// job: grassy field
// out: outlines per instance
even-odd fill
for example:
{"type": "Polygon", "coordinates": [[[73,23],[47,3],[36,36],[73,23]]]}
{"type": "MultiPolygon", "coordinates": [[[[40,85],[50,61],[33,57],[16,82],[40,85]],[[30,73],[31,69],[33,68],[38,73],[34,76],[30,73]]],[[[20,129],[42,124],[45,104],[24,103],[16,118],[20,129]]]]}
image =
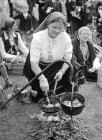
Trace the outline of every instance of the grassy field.
{"type": "MultiPolygon", "coordinates": [[[[22,104],[18,103],[14,98],[7,106],[7,107],[8,108],[1,111],[0,109],[0,140],[35,140],[34,137],[30,137],[28,133],[32,130],[32,126],[34,128],[36,122],[35,121],[33,117],[33,119],[30,117],[31,115],[39,113],[40,111],[38,104],[22,104]]],[[[79,115],[74,117],[75,120],[79,120],[79,125],[82,126],[83,126],[82,130],[87,139],[88,140],[102,140],[102,89],[99,89],[96,85],[96,83],[87,83],[80,88],[79,93],[83,95],[85,98],[86,106],[82,113],[79,115]]],[[[27,80],[22,76],[10,76],[10,78],[14,85],[13,87],[7,90],[5,90],[6,94],[11,93],[15,85],[18,85],[20,89],[21,88],[27,83],[27,80]]],[[[5,84],[4,83],[3,79],[1,77],[1,85],[5,84]]],[[[38,139],[41,140],[47,140],[45,139],[38,139]]],[[[73,140],[77,140],[75,139],[73,138],[73,140]]]]}

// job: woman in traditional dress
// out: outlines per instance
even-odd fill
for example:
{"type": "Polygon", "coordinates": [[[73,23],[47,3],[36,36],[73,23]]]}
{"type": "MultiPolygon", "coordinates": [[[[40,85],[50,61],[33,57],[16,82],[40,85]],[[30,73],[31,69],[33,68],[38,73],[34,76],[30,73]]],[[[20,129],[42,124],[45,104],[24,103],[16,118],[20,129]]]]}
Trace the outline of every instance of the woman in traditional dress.
{"type": "Polygon", "coordinates": [[[96,72],[91,72],[90,69],[91,68],[93,67],[93,62],[96,61],[96,55],[97,57],[99,53],[98,51],[94,46],[93,42],[92,41],[92,34],[90,30],[87,26],[83,26],[85,27],[81,27],[78,31],[78,39],[77,37],[74,41],[73,39],[72,45],[73,43],[73,53],[74,58],[76,61],[77,62],[82,66],[83,70],[85,76],[88,81],[96,82],[97,80],[97,72],[95,71],[96,72]]]}
{"type": "MultiPolygon", "coordinates": [[[[47,66],[52,62],[53,62],[56,60],[62,59],[68,61],[66,62],[71,63],[73,48],[70,37],[66,32],[66,26],[67,28],[66,20],[65,16],[62,13],[58,12],[53,12],[48,16],[38,28],[33,35],[33,39],[31,44],[31,48],[26,61],[24,69],[24,73],[25,77],[27,77],[29,81],[36,75],[37,75],[47,66]]],[[[53,89],[55,81],[56,79],[58,82],[58,86],[61,85],[63,85],[65,91],[71,91],[72,86],[69,79],[70,72],[70,68],[68,64],[67,63],[59,62],[52,66],[48,69],[42,75],[38,77],[38,79],[31,83],[31,86],[33,90],[37,91],[37,95],[35,98],[35,102],[37,102],[42,96],[43,98],[44,93],[48,92],[51,89],[53,89]]]]}

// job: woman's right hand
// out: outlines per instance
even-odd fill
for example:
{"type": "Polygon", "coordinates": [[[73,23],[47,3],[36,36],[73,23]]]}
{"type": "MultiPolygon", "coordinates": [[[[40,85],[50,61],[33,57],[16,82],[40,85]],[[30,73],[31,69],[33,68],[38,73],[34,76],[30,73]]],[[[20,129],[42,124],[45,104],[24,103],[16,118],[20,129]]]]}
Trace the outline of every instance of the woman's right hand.
{"type": "Polygon", "coordinates": [[[13,64],[20,63],[22,63],[24,62],[24,58],[21,56],[15,56],[15,58],[13,58],[9,61],[13,64]]]}
{"type": "Polygon", "coordinates": [[[24,62],[24,60],[22,56],[18,56],[17,59],[18,62],[20,63],[24,62]]]}
{"type": "Polygon", "coordinates": [[[40,80],[40,87],[42,91],[46,93],[47,92],[49,91],[49,84],[46,78],[44,78],[40,80]]]}

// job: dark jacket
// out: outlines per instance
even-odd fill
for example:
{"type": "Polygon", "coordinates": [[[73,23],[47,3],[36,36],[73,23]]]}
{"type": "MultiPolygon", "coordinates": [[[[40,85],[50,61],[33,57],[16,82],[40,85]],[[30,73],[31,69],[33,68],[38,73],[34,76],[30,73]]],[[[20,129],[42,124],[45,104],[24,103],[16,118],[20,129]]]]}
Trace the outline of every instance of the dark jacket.
{"type": "Polygon", "coordinates": [[[14,19],[20,19],[19,28],[21,31],[28,31],[32,29],[32,18],[30,14],[28,14],[26,20],[24,16],[23,17],[23,12],[22,14],[20,14],[14,17],[14,19]]]}
{"type": "Polygon", "coordinates": [[[35,5],[35,0],[27,0],[28,5],[29,7],[29,11],[28,12],[31,16],[32,14],[33,8],[35,5]]]}
{"type": "Polygon", "coordinates": [[[72,21],[72,16],[71,12],[75,10],[74,9],[75,3],[73,1],[69,2],[68,0],[66,2],[66,6],[67,16],[67,20],[68,22],[72,21]]]}
{"type": "Polygon", "coordinates": [[[73,55],[75,59],[76,63],[77,62],[82,66],[83,72],[87,80],[92,82],[96,82],[97,78],[97,72],[91,73],[89,71],[90,68],[92,68],[94,59],[95,59],[97,50],[96,50],[90,42],[87,42],[89,52],[89,56],[87,60],[85,61],[82,54],[80,47],[80,41],[77,39],[72,41],[73,47],[73,55]]]}
{"type": "Polygon", "coordinates": [[[52,0],[48,0],[43,2],[44,3],[40,3],[39,0],[37,0],[36,3],[39,4],[39,10],[38,8],[39,12],[39,23],[40,23],[47,17],[49,13],[46,12],[48,7],[49,7],[53,8],[50,13],[53,12],[57,11],[60,12],[62,11],[62,6],[59,0],[56,0],[53,4],[52,0]]]}
{"type": "MultiPolygon", "coordinates": [[[[80,47],[80,42],[77,38],[76,40],[72,41],[73,47],[73,53],[77,60],[77,62],[83,66],[84,64],[84,60],[80,47]]],[[[96,56],[95,51],[93,45],[91,43],[87,42],[88,47],[89,51],[89,58],[87,60],[87,64],[89,68],[91,68],[94,60],[95,58],[95,54],[96,56]]]]}
{"type": "Polygon", "coordinates": [[[80,13],[81,21],[81,26],[80,27],[88,25],[86,24],[91,24],[92,23],[92,19],[93,15],[95,15],[94,7],[93,6],[89,7],[88,8],[86,7],[85,6],[83,10],[82,7],[80,13]]]}
{"type": "Polygon", "coordinates": [[[48,7],[54,8],[50,11],[53,12],[57,12],[55,11],[62,12],[62,6],[59,0],[56,0],[54,3],[52,0],[48,0],[45,4],[43,9],[46,13],[48,7]]]}
{"type": "Polygon", "coordinates": [[[39,18],[39,23],[41,23],[46,17],[47,16],[43,10],[44,4],[45,6],[45,2],[44,0],[42,4],[39,0],[36,0],[36,2],[39,6],[38,5],[39,18]]]}

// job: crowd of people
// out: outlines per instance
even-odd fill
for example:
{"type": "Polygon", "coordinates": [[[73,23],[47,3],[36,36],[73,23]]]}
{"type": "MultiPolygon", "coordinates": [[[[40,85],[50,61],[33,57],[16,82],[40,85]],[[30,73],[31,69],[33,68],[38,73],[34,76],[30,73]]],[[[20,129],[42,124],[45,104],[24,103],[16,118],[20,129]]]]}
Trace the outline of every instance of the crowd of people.
{"type": "MultiPolygon", "coordinates": [[[[72,82],[76,82],[76,86],[74,88],[74,92],[78,91],[80,85],[84,83],[83,81],[85,80],[93,82],[97,82],[98,70],[100,66],[101,52],[99,48],[101,48],[102,40],[102,34],[101,30],[102,26],[102,2],[98,2],[96,7],[93,6],[92,2],[88,0],[83,3],[79,1],[73,0],[27,0],[17,1],[8,0],[9,10],[4,7],[4,1],[1,2],[0,13],[0,71],[5,81],[5,87],[8,88],[12,86],[12,83],[9,78],[5,64],[6,62],[13,63],[15,62],[24,63],[23,75],[30,81],[34,77],[38,75],[42,70],[52,63],[58,61],[38,77],[35,81],[30,84],[32,90],[31,95],[34,102],[38,102],[42,97],[47,95],[48,92],[54,88],[55,81],[57,81],[59,87],[62,86],[63,90],[70,93],[73,89],[72,82]],[[97,36],[100,40],[100,44],[95,44],[92,32],[90,28],[90,25],[95,27],[97,31],[97,36]],[[33,11],[37,4],[38,6],[39,19],[37,19],[34,15],[33,11]],[[96,17],[96,24],[93,24],[93,17],[96,17]],[[81,83],[76,79],[83,79],[81,83]],[[57,60],[63,60],[66,62],[59,61],[57,60]],[[71,73],[72,68],[73,66],[73,72],[71,73]]],[[[1,86],[1,92],[3,89],[1,86]]]]}

